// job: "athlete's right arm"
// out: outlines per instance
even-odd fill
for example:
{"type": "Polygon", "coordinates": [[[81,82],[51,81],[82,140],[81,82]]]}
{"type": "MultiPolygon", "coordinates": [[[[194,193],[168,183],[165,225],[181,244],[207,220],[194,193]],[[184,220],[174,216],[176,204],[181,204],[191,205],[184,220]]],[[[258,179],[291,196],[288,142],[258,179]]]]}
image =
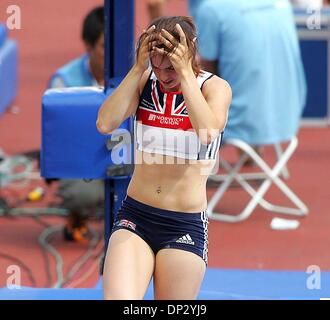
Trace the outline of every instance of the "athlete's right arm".
{"type": "Polygon", "coordinates": [[[149,55],[152,45],[152,33],[155,27],[151,27],[146,31],[146,35],[141,44],[135,64],[118,87],[105,101],[102,105],[98,113],[98,118],[96,124],[99,131],[103,134],[109,134],[119,127],[121,123],[135,112],[138,105],[140,93],[140,87],[142,82],[146,83],[148,71],[147,71],[149,60],[149,55]]]}

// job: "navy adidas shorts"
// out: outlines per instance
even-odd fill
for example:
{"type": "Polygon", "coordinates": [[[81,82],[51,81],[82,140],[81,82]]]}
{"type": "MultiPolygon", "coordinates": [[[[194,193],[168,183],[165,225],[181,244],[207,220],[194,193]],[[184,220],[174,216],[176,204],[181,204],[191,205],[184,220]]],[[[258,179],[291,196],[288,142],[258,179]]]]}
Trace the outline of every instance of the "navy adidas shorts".
{"type": "Polygon", "coordinates": [[[156,208],[145,204],[126,196],[117,214],[112,231],[113,232],[120,229],[126,229],[136,234],[144,240],[151,248],[156,256],[159,250],[167,248],[171,248],[180,249],[194,253],[201,257],[207,265],[208,245],[208,220],[206,211],[195,213],[188,213],[172,211],[156,208]]]}

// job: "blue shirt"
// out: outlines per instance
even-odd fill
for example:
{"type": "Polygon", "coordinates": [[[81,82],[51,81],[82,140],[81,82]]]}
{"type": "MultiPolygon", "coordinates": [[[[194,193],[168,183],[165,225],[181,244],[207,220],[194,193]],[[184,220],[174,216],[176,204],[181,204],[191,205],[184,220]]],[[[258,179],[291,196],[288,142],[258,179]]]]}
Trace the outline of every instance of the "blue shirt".
{"type": "Polygon", "coordinates": [[[197,12],[198,8],[198,6],[205,0],[189,0],[188,3],[188,10],[190,15],[194,18],[196,17],[198,10],[197,12]]]}
{"type": "Polygon", "coordinates": [[[51,78],[48,86],[49,88],[70,87],[95,86],[97,86],[97,83],[90,70],[89,65],[89,57],[86,53],[84,55],[73,60],[57,70],[51,78]]]}
{"type": "Polygon", "coordinates": [[[290,139],[298,130],[299,122],[306,100],[306,84],[296,29],[291,4],[286,0],[205,0],[199,7],[196,19],[200,55],[206,60],[218,60],[218,74],[230,83],[233,93],[232,104],[229,111],[229,117],[224,136],[225,140],[229,138],[238,138],[255,145],[261,144],[276,143],[290,139]]]}

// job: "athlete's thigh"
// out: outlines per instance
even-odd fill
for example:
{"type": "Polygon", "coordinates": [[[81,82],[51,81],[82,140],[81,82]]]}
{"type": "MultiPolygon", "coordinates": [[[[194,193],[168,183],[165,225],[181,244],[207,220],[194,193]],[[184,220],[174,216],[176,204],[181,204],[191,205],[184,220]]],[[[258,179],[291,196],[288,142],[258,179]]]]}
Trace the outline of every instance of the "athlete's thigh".
{"type": "Polygon", "coordinates": [[[103,276],[104,298],[107,299],[118,299],[122,300],[133,299],[143,299],[153,273],[155,259],[154,254],[149,246],[144,240],[134,233],[130,231],[122,229],[117,230],[111,235],[105,260],[103,276]]]}
{"type": "Polygon", "coordinates": [[[186,299],[196,299],[205,274],[206,266],[204,260],[196,254],[191,252],[179,249],[161,249],[156,256],[156,262],[154,276],[154,281],[155,299],[186,299]]]}

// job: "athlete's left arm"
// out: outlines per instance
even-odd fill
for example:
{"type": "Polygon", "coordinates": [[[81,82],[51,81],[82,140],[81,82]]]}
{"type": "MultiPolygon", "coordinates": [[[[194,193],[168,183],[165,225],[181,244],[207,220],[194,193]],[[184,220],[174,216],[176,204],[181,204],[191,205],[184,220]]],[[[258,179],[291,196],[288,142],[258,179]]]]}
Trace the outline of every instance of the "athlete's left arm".
{"type": "Polygon", "coordinates": [[[228,115],[228,111],[232,98],[232,92],[229,84],[224,80],[216,76],[214,76],[205,82],[201,92],[196,77],[192,70],[181,75],[181,88],[186,104],[190,120],[192,125],[199,137],[201,143],[208,144],[214,140],[223,130],[226,124],[228,115]]]}

